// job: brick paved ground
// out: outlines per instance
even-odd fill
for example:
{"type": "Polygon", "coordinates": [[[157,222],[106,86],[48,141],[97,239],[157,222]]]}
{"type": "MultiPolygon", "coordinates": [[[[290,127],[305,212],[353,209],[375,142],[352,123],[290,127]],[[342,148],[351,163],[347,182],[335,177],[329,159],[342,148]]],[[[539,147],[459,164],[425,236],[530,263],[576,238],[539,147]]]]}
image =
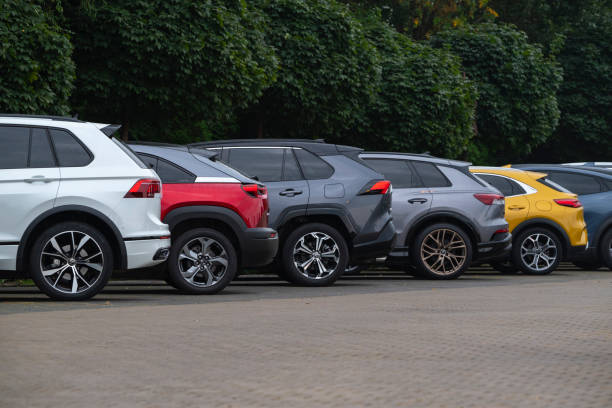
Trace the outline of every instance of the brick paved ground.
{"type": "Polygon", "coordinates": [[[114,285],[94,300],[82,303],[48,302],[32,288],[0,288],[0,407],[241,407],[361,406],[382,407],[612,407],[612,272],[584,272],[565,269],[550,276],[538,277],[503,275],[480,269],[456,281],[434,282],[411,279],[400,274],[372,274],[343,280],[331,288],[300,288],[253,277],[235,283],[218,297],[180,296],[164,285],[114,285]]]}

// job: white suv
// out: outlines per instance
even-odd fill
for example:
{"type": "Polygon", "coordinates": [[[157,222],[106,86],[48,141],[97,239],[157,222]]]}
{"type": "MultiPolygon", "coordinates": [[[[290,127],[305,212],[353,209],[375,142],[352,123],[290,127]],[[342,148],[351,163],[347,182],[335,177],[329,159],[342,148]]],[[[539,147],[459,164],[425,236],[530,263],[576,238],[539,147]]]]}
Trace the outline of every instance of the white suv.
{"type": "Polygon", "coordinates": [[[138,159],[124,144],[110,136],[120,126],[91,123],[62,117],[15,115],[0,115],[0,272],[0,278],[19,275],[31,277],[43,292],[54,298],[77,300],[92,297],[105,286],[114,268],[122,270],[148,267],[162,262],[166,259],[170,245],[170,233],[168,227],[160,221],[161,187],[158,176],[138,159]]]}

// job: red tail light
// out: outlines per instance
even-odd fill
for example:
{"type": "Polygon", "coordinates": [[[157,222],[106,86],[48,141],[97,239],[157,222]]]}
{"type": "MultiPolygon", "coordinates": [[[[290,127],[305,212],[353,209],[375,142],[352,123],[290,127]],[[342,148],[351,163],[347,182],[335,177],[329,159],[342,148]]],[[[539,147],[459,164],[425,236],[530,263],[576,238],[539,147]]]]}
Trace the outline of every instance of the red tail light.
{"type": "Polygon", "coordinates": [[[243,191],[244,191],[249,195],[253,197],[259,197],[266,198],[267,196],[267,189],[265,186],[261,186],[256,184],[243,184],[242,187],[243,191]]]}
{"type": "Polygon", "coordinates": [[[477,193],[479,194],[474,194],[474,197],[486,205],[500,204],[504,204],[505,200],[503,195],[495,194],[477,193]]]}
{"type": "Polygon", "coordinates": [[[579,208],[583,206],[582,205],[581,202],[577,199],[554,199],[554,203],[555,201],[558,205],[575,208],[579,208]]]}
{"type": "Polygon", "coordinates": [[[130,190],[126,193],[125,198],[153,198],[156,193],[161,193],[161,185],[159,180],[151,179],[141,179],[134,184],[130,190]]]}
{"type": "Polygon", "coordinates": [[[391,182],[387,180],[382,180],[384,181],[379,181],[373,182],[367,185],[362,190],[359,194],[362,195],[367,195],[386,194],[389,190],[391,186],[391,182]]]}

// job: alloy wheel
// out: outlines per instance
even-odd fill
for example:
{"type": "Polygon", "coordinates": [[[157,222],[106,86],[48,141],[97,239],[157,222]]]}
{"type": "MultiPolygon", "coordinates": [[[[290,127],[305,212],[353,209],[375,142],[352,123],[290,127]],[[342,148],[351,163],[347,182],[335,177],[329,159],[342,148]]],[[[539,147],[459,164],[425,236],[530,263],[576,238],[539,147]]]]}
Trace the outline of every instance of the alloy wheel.
{"type": "Polygon", "coordinates": [[[340,251],[337,243],[332,237],[322,232],[310,232],[300,238],[294,246],[293,257],[294,264],[299,273],[305,277],[311,279],[322,279],[326,278],[336,271],[340,260],[340,251]]]}
{"type": "Polygon", "coordinates": [[[466,260],[467,248],[465,241],[458,233],[450,229],[438,229],[430,232],[422,242],[420,252],[423,263],[430,272],[439,275],[450,275],[456,272],[462,268],[466,260]]]}
{"type": "Polygon", "coordinates": [[[558,255],[557,247],[553,239],[546,235],[539,233],[535,233],[526,237],[521,244],[520,253],[521,259],[526,266],[535,271],[543,271],[551,267],[555,262],[558,255]]]}
{"type": "Polygon", "coordinates": [[[209,287],[215,285],[225,274],[228,267],[229,259],[226,251],[222,244],[212,238],[204,237],[199,237],[191,240],[183,246],[179,254],[178,261],[179,270],[185,281],[192,285],[200,287],[209,287]]]}
{"type": "Polygon", "coordinates": [[[79,231],[67,231],[56,234],[46,242],[40,257],[40,267],[44,278],[54,289],[64,293],[77,294],[85,291],[94,285],[102,275],[104,268],[104,257],[101,247],[91,236],[79,231]]]}

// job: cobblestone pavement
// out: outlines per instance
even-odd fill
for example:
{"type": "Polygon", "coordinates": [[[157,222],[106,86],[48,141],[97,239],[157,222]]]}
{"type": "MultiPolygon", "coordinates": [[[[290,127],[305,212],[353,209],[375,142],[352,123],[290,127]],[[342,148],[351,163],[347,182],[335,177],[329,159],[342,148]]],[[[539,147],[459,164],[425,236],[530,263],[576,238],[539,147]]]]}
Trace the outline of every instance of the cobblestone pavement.
{"type": "Polygon", "coordinates": [[[77,303],[49,302],[33,288],[0,288],[0,407],[314,407],[569,407],[612,407],[612,273],[576,271],[566,268],[549,276],[502,275],[480,268],[456,281],[440,282],[416,280],[397,273],[368,272],[365,276],[346,278],[329,288],[301,288],[258,277],[242,278],[219,296],[199,297],[181,295],[161,284],[116,282],[92,301],[77,303]]]}

